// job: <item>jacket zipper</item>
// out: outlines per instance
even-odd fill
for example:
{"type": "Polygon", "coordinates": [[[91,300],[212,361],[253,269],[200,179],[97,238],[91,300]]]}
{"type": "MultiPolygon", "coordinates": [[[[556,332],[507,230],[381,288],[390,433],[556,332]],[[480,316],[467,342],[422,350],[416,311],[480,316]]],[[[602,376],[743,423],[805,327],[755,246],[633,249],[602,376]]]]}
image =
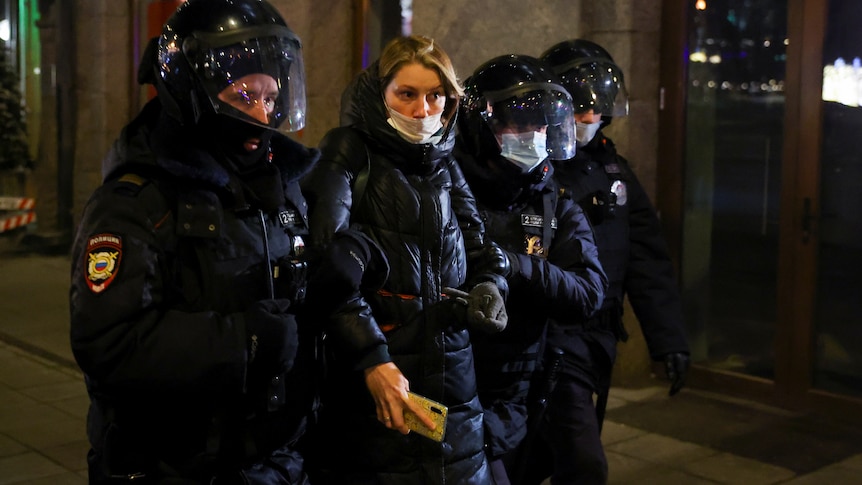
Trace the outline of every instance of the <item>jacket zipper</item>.
{"type": "Polygon", "coordinates": [[[268,240],[268,233],[264,214],[262,210],[258,209],[258,213],[261,226],[261,230],[263,238],[264,264],[266,269],[266,276],[267,280],[266,283],[270,299],[275,299],[275,293],[272,271],[270,267],[270,250],[268,240]]]}

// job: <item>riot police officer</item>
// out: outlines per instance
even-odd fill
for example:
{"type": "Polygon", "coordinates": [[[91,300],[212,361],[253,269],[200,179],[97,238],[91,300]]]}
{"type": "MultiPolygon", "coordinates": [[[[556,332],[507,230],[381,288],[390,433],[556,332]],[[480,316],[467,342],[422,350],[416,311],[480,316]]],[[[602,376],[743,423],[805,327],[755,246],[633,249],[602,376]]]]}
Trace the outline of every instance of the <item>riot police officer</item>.
{"type": "Polygon", "coordinates": [[[528,412],[540,412],[529,408],[530,385],[540,364],[548,316],[582,321],[600,307],[607,282],[600,265],[591,227],[579,205],[569,197],[561,197],[554,180],[551,159],[566,160],[575,153],[574,117],[570,97],[552,71],[541,60],[525,55],[506,55],[493,58],[479,66],[465,82],[465,98],[460,108],[455,155],[476,198],[486,229],[486,236],[494,241],[496,253],[487,255],[488,264],[502,263],[501,273],[507,277],[509,292],[507,300],[508,326],[499,334],[474,334],[473,343],[479,397],[485,411],[484,419],[486,448],[495,485],[508,484],[522,472],[515,453],[527,434],[528,412]]]}
{"type": "Polygon", "coordinates": [[[145,59],[140,79],[155,83],[158,94],[122,132],[103,163],[104,180],[86,205],[74,242],[71,293],[71,344],[77,361],[84,373],[91,402],[88,419],[90,483],[307,483],[298,444],[311,411],[312,389],[307,389],[313,331],[296,322],[304,291],[303,238],[307,232],[306,204],[297,181],[314,163],[318,154],[284,136],[303,127],[306,113],[301,43],[276,9],[263,0],[188,0],[169,18],[155,46],[156,59],[145,59]]]}
{"type": "Polygon", "coordinates": [[[601,263],[608,277],[609,285],[602,308],[581,327],[551,325],[548,338],[564,343],[565,360],[540,432],[549,453],[535,452],[536,468],[536,475],[525,483],[538,483],[552,470],[552,481],[557,484],[599,484],[607,482],[607,461],[599,438],[618,341],[626,341],[627,334],[622,322],[623,298],[627,296],[642,328],[652,359],[664,361],[672,396],[683,386],[689,366],[689,349],[684,331],[680,298],[668,252],[655,210],[626,160],[616,152],[613,142],[600,131],[616,117],[628,114],[628,99],[622,72],[604,48],[589,41],[578,39],[557,43],[540,56],[551,66],[574,100],[578,150],[572,159],[554,163],[556,177],[565,193],[581,204],[593,225],[601,263]]]}

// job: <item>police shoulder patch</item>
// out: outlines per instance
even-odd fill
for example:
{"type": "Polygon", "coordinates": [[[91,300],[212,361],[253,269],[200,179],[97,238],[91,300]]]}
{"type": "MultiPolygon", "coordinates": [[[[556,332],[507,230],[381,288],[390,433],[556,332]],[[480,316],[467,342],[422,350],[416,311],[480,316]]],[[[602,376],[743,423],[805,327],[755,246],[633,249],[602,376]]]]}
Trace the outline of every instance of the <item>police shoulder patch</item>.
{"type": "Polygon", "coordinates": [[[122,238],[118,235],[106,233],[91,236],[87,242],[86,254],[84,262],[86,278],[86,282],[91,291],[98,294],[106,290],[114,279],[119,269],[122,256],[122,238]]]}

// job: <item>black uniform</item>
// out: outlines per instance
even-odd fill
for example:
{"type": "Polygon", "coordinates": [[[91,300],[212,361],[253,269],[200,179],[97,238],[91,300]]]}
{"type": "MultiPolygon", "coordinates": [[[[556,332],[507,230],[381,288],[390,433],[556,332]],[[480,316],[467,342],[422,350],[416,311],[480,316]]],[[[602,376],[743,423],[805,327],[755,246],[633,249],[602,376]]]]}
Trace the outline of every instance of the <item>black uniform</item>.
{"type": "Polygon", "coordinates": [[[509,323],[504,331],[495,335],[478,334],[473,337],[479,395],[485,410],[486,450],[492,461],[503,460],[510,476],[520,467],[509,461],[515,457],[511,452],[521,444],[527,433],[528,395],[544,349],[546,324],[549,315],[562,319],[577,315],[585,319],[601,306],[607,281],[600,265],[591,227],[580,206],[567,197],[561,197],[553,177],[553,167],[548,159],[527,174],[502,159],[496,171],[479,165],[470,156],[455,152],[476,197],[486,228],[486,236],[507,252],[513,272],[508,276],[509,294],[507,301],[509,323]],[[510,168],[509,173],[500,173],[501,168],[510,168]]]}
{"type": "MultiPolygon", "coordinates": [[[[88,455],[90,483],[125,483],[129,478],[152,484],[173,476],[177,483],[208,483],[212,476],[239,480],[238,473],[251,483],[303,483],[302,459],[295,447],[311,411],[311,394],[306,392],[309,348],[303,344],[312,333],[287,313],[279,318],[288,329],[285,340],[267,341],[263,330],[260,341],[249,343],[250,307],[260,300],[277,300],[292,313],[301,295],[301,280],[284,286],[272,278],[274,267],[297,258],[307,231],[306,205],[296,180],[313,165],[318,154],[281,135],[272,136],[271,161],[240,177],[193,142],[193,134],[163,113],[157,98],[125,129],[104,162],[105,179],[86,206],[72,250],[71,343],[77,361],[84,373],[91,401],[87,430],[92,449],[88,455]],[[263,347],[283,346],[288,372],[272,373],[252,361],[256,351],[263,360],[263,347]]],[[[283,279],[292,272],[281,267],[283,279]]]]}
{"type": "MultiPolygon", "coordinates": [[[[536,462],[548,461],[556,455],[554,474],[563,483],[605,483],[607,479],[607,463],[600,440],[601,417],[616,354],[616,342],[628,339],[622,322],[623,298],[627,295],[643,331],[651,356],[657,360],[668,354],[689,352],[683,325],[680,297],[668,252],[654,207],[624,158],[617,154],[612,141],[599,132],[587,145],[579,149],[573,159],[555,163],[555,174],[564,193],[579,201],[593,224],[600,259],[609,283],[601,310],[581,326],[564,325],[569,322],[563,319],[551,325],[547,340],[566,351],[562,372],[551,399],[541,433],[550,447],[547,451],[535,450],[536,462]],[[593,394],[599,394],[597,405],[593,406],[593,394]]],[[[531,483],[538,483],[548,475],[548,467],[536,466],[537,473],[531,483]]]]}

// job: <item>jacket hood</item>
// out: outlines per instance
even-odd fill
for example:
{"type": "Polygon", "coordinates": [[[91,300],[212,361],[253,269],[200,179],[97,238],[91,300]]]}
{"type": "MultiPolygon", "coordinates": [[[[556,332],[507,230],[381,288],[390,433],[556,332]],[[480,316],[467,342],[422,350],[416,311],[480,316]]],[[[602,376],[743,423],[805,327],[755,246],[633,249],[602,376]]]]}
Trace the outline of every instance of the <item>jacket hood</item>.
{"type": "Polygon", "coordinates": [[[371,149],[385,154],[388,159],[403,169],[417,165],[427,170],[433,169],[440,160],[451,154],[454,144],[453,129],[458,110],[451,119],[446,120],[441,139],[438,143],[414,144],[404,140],[388,122],[389,115],[384,102],[383,89],[378,74],[378,61],[376,61],[355,77],[342,94],[340,120],[341,126],[350,126],[360,131],[371,149]]]}
{"type": "MultiPolygon", "coordinates": [[[[212,146],[205,133],[198,133],[193,129],[182,125],[162,111],[160,102],[157,98],[148,102],[137,117],[125,127],[110,149],[102,164],[103,181],[129,169],[161,169],[178,178],[194,180],[219,187],[226,187],[230,179],[230,171],[214,157],[207,147],[212,146]]],[[[309,148],[279,133],[275,133],[271,140],[272,163],[278,168],[285,184],[295,182],[310,170],[321,154],[316,148],[309,148]]]]}

